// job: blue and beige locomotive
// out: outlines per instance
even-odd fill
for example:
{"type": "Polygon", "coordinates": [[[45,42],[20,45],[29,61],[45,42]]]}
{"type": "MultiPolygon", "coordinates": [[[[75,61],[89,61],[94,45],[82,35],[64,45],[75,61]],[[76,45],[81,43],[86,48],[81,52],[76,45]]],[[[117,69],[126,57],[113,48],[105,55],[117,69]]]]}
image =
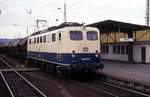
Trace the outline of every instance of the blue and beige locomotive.
{"type": "Polygon", "coordinates": [[[41,63],[40,66],[49,70],[50,71],[54,71],[64,73],[69,73],[86,72],[94,72],[99,69],[103,69],[103,65],[101,64],[100,63],[100,38],[99,31],[97,28],[79,25],[77,26],[70,26],[72,25],[68,26],[61,27],[55,28],[54,26],[54,29],[45,31],[44,33],[41,33],[33,35],[28,38],[27,49],[27,59],[31,61],[38,62],[38,66],[40,62],[41,63]]]}

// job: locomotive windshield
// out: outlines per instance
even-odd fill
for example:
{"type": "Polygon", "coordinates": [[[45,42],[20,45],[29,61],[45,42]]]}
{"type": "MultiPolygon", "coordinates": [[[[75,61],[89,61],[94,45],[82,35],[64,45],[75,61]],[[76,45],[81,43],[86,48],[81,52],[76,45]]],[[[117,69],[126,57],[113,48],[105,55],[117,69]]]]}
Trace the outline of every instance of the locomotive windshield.
{"type": "Polygon", "coordinates": [[[98,39],[97,32],[95,31],[88,31],[87,34],[87,39],[90,40],[97,40],[98,39]]]}
{"type": "Polygon", "coordinates": [[[73,40],[83,40],[83,36],[81,31],[70,31],[70,39],[73,40]]]}

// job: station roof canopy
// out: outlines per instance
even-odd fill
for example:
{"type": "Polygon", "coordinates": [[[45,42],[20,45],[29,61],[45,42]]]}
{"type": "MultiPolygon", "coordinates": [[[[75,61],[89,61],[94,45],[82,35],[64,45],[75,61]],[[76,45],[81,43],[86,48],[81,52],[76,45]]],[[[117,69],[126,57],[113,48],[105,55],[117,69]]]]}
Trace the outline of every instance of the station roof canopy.
{"type": "Polygon", "coordinates": [[[91,24],[87,25],[89,26],[96,27],[100,29],[100,31],[105,33],[108,32],[117,32],[121,31],[126,32],[131,32],[132,31],[133,32],[135,30],[142,30],[150,28],[150,27],[142,25],[135,24],[123,22],[111,20],[107,20],[99,22],[98,22],[91,24]]]}

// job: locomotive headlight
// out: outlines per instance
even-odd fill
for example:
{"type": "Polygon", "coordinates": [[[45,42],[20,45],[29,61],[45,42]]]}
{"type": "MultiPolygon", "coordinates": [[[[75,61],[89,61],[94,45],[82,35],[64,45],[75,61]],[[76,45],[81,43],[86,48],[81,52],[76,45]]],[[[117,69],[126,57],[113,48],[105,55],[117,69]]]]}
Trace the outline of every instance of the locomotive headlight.
{"type": "Polygon", "coordinates": [[[99,57],[99,54],[97,49],[96,52],[95,57],[99,57]]]}
{"type": "Polygon", "coordinates": [[[73,50],[72,53],[72,57],[76,57],[75,52],[75,50],[73,50]]]}
{"type": "Polygon", "coordinates": [[[99,54],[95,54],[95,57],[99,57],[99,54]]]}

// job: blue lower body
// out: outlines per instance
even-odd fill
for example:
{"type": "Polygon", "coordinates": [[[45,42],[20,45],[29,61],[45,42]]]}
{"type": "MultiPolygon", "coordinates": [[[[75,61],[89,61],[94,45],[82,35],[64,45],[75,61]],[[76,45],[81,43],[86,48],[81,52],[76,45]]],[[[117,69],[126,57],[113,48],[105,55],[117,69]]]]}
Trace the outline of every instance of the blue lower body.
{"type": "Polygon", "coordinates": [[[61,56],[56,53],[52,53],[38,52],[28,52],[27,54],[27,58],[29,59],[33,59],[47,62],[52,63],[54,63],[60,66],[71,69],[71,70],[77,72],[75,71],[86,70],[93,70],[93,71],[98,69],[102,69],[103,67],[102,63],[101,65],[100,62],[100,57],[96,57],[95,54],[96,53],[80,54],[75,54],[75,57],[72,57],[72,54],[64,53],[61,54],[61,56]]]}

